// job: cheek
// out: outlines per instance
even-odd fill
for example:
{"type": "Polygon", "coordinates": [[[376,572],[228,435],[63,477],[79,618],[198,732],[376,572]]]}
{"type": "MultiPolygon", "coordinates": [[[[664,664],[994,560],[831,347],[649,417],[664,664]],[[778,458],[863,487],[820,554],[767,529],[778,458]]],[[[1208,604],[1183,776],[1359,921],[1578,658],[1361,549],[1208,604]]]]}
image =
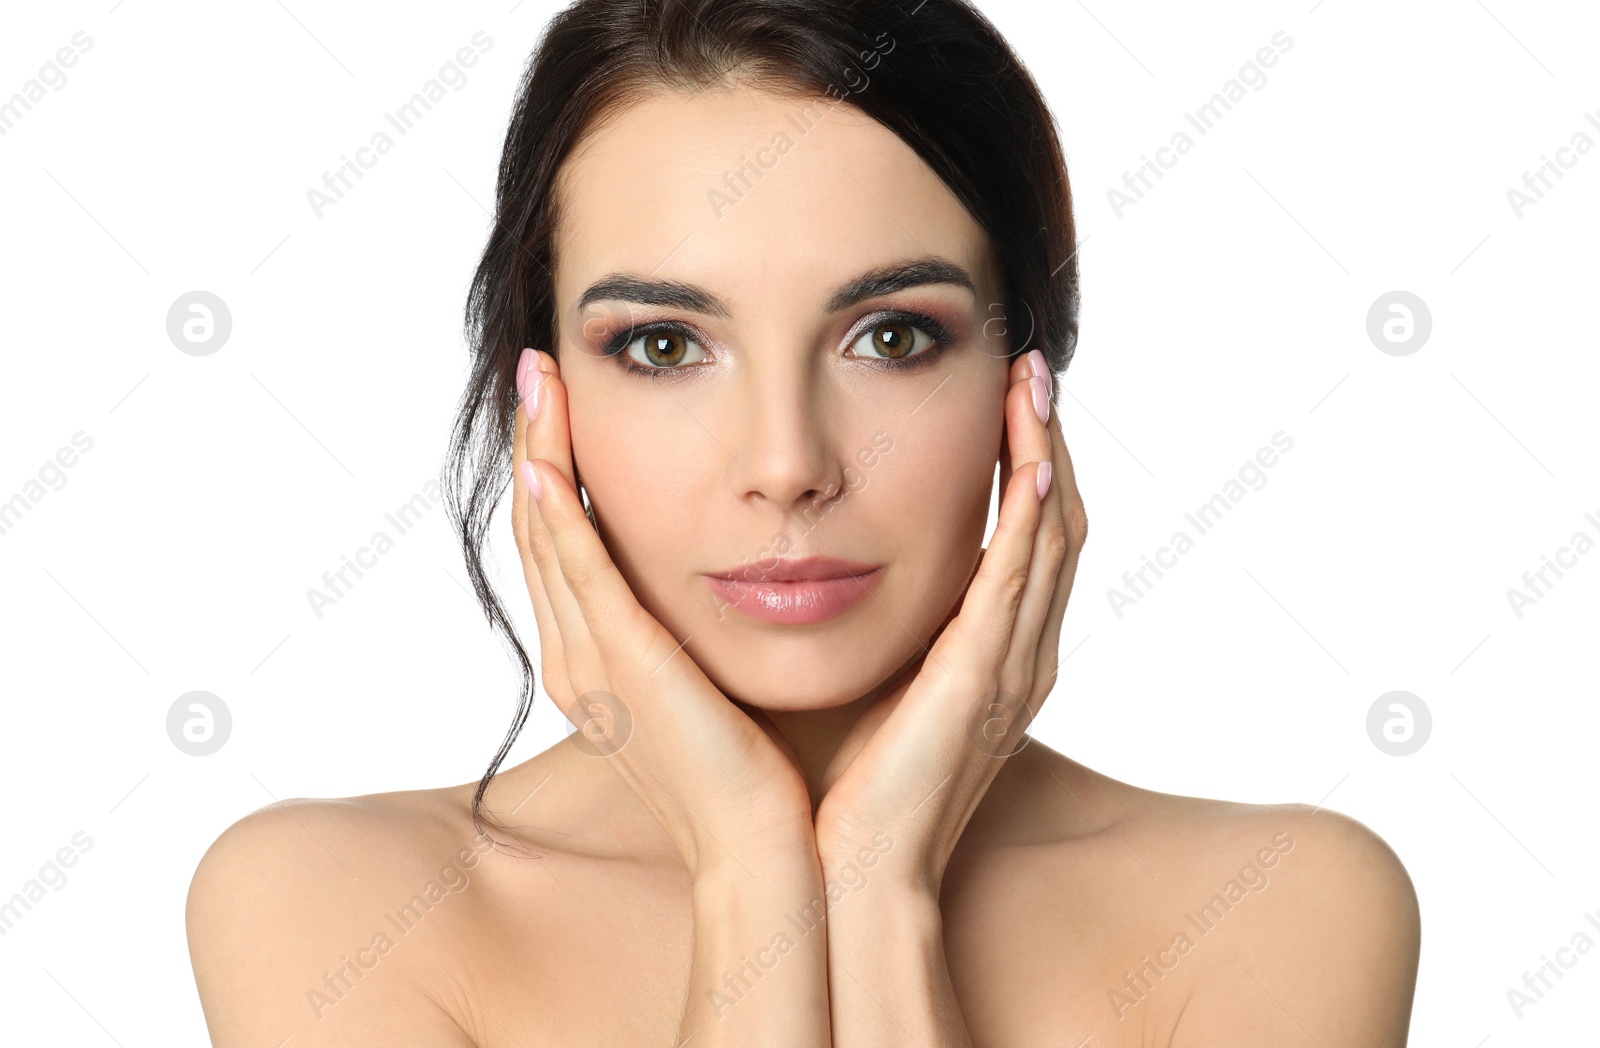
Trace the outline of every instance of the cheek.
{"type": "Polygon", "coordinates": [[[909,629],[930,628],[959,597],[975,564],[989,517],[1003,425],[998,397],[992,405],[975,397],[968,401],[951,401],[946,410],[934,413],[924,409],[914,430],[904,434],[884,460],[895,464],[882,474],[882,482],[869,514],[878,533],[900,536],[889,555],[901,558],[903,586],[897,599],[903,601],[897,614],[909,629]]]}
{"type": "Polygon", "coordinates": [[[975,515],[979,530],[986,523],[1003,431],[1003,420],[999,399],[992,404],[975,399],[956,401],[953,397],[947,410],[932,414],[896,448],[902,456],[898,471],[912,480],[908,497],[916,503],[918,526],[962,534],[970,528],[975,515]]]}
{"type": "Polygon", "coordinates": [[[702,449],[682,447],[675,432],[638,413],[618,410],[614,404],[587,402],[575,391],[569,399],[574,466],[600,521],[609,554],[643,607],[671,629],[679,615],[672,605],[681,599],[682,578],[710,565],[699,564],[694,536],[704,534],[704,523],[697,514],[703,512],[706,465],[713,461],[702,449]]]}
{"type": "Polygon", "coordinates": [[[636,404],[609,396],[581,398],[575,393],[571,398],[570,425],[574,465],[593,502],[630,535],[658,546],[682,545],[685,527],[699,522],[686,519],[685,508],[704,505],[707,491],[714,489],[719,475],[717,464],[727,456],[705,437],[705,430],[688,417],[682,407],[673,402],[636,404]]]}
{"type": "Polygon", "coordinates": [[[941,442],[914,450],[908,447],[897,472],[893,505],[880,506],[878,510],[896,513],[899,524],[913,536],[920,535],[919,544],[949,545],[959,536],[965,538],[975,524],[980,529],[985,523],[996,459],[982,441],[941,442]]]}
{"type": "Polygon", "coordinates": [[[630,540],[640,535],[647,537],[653,529],[647,522],[660,522],[665,493],[675,487],[672,471],[683,467],[684,457],[672,453],[669,446],[663,443],[660,430],[641,423],[635,415],[587,402],[574,395],[570,403],[573,464],[594,505],[604,514],[608,527],[630,540]]]}

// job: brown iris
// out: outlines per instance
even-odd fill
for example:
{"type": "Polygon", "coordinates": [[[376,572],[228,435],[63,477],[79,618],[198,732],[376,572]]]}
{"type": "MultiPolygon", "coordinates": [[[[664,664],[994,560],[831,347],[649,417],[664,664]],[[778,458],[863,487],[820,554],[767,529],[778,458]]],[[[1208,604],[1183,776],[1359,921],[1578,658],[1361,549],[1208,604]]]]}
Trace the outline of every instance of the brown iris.
{"type": "Polygon", "coordinates": [[[679,363],[687,352],[688,339],[679,332],[657,332],[643,336],[645,358],[653,367],[670,368],[679,363]]]}
{"type": "Polygon", "coordinates": [[[909,353],[913,347],[915,340],[912,325],[899,322],[893,322],[879,325],[873,329],[872,347],[875,352],[889,359],[899,359],[909,353]]]}

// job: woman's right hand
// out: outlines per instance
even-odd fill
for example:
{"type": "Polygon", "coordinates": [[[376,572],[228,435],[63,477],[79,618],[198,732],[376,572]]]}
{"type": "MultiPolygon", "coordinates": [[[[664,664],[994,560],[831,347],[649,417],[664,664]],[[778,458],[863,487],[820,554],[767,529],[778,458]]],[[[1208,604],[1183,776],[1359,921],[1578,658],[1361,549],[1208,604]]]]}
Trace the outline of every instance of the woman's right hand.
{"type": "Polygon", "coordinates": [[[580,729],[591,753],[603,754],[671,836],[691,872],[697,875],[730,859],[748,871],[771,857],[815,854],[811,804],[803,778],[784,741],[769,722],[755,720],[721,693],[676,640],[637,600],[583,511],[575,484],[566,393],[554,360],[548,353],[524,349],[516,376],[523,407],[517,411],[513,457],[517,478],[513,499],[513,525],[539,629],[544,686],[558,706],[580,729]]]}

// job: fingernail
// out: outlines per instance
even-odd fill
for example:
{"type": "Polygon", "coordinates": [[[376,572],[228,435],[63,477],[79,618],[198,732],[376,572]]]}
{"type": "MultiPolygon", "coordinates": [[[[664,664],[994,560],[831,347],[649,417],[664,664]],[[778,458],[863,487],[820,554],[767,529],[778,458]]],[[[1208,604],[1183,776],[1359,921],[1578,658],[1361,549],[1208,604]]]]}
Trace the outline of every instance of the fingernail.
{"type": "Polygon", "coordinates": [[[1049,375],[1048,364],[1041,350],[1035,349],[1027,353],[1030,363],[1030,375],[1048,379],[1049,375]]]}
{"type": "Polygon", "coordinates": [[[525,348],[520,355],[516,371],[515,384],[520,400],[527,401],[527,374],[534,364],[536,359],[536,352],[530,348],[525,348]]]}
{"type": "Polygon", "coordinates": [[[1036,374],[1028,380],[1031,386],[1034,408],[1042,423],[1048,424],[1049,412],[1048,381],[1036,374]]]}
{"type": "Polygon", "coordinates": [[[1053,463],[1045,462],[1040,465],[1037,478],[1037,486],[1038,496],[1041,501],[1045,498],[1051,484],[1053,469],[1053,463]]]}
{"type": "Polygon", "coordinates": [[[536,500],[540,499],[542,495],[542,485],[536,472],[529,461],[524,460],[520,465],[524,480],[531,493],[536,500]]]}
{"type": "Polygon", "coordinates": [[[527,419],[530,424],[536,420],[541,406],[541,389],[547,375],[541,372],[533,382],[532,388],[524,402],[527,419]]]}

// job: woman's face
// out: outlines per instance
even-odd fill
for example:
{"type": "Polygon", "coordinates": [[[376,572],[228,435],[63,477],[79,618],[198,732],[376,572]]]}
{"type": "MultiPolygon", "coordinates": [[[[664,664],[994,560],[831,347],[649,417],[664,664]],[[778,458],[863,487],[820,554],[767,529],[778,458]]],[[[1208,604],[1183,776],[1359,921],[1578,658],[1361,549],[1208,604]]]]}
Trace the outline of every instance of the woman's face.
{"type": "Polygon", "coordinates": [[[728,697],[771,710],[823,709],[860,699],[921,651],[965,591],[983,539],[1002,434],[1009,347],[1001,312],[1003,280],[989,238],[934,172],[896,135],[849,106],[777,95],[743,85],[694,95],[663,91],[616,115],[584,140],[560,171],[555,283],[561,376],[567,387],[574,460],[609,551],[640,601],[728,697]],[[778,581],[794,574],[783,562],[820,555],[878,569],[868,576],[812,584],[778,581]],[[729,573],[743,583],[712,582],[729,573]]]}

